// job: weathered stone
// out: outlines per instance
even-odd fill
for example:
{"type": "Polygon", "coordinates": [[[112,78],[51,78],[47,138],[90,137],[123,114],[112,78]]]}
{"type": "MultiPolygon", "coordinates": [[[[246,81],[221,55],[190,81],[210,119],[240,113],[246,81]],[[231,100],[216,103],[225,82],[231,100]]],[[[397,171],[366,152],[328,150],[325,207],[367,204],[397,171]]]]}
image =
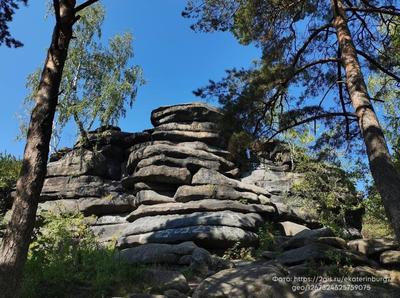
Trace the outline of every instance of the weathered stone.
{"type": "Polygon", "coordinates": [[[224,226],[196,226],[192,227],[188,227],[162,230],[138,235],[133,235],[122,237],[118,240],[117,246],[121,248],[137,246],[138,245],[150,243],[170,243],[168,244],[178,243],[186,241],[193,241],[205,247],[222,248],[226,248],[230,247],[236,243],[241,242],[245,245],[251,246],[257,244],[258,240],[257,234],[237,228],[224,226]]]}
{"type": "Polygon", "coordinates": [[[220,185],[231,186],[238,190],[247,191],[252,192],[258,194],[262,194],[268,197],[270,196],[269,192],[262,188],[249,184],[241,182],[231,178],[229,178],[218,172],[214,170],[210,170],[208,169],[202,168],[193,176],[192,180],[192,184],[196,185],[207,184],[216,184],[220,185]]]}
{"type": "Polygon", "coordinates": [[[145,205],[150,205],[166,203],[171,203],[175,202],[175,201],[172,194],[165,195],[152,190],[143,190],[136,193],[136,206],[145,205]]]}
{"type": "Polygon", "coordinates": [[[368,256],[370,256],[387,250],[391,250],[395,249],[400,248],[399,244],[395,240],[382,238],[379,238],[375,239],[361,239],[353,240],[348,242],[348,246],[349,248],[362,253],[368,256]]]}
{"type": "Polygon", "coordinates": [[[151,117],[151,121],[153,125],[157,127],[162,124],[175,122],[177,123],[194,122],[192,121],[205,122],[217,122],[221,119],[222,115],[220,111],[215,108],[203,103],[190,103],[188,104],[183,104],[172,106],[161,107],[152,111],[151,117]]]}
{"type": "Polygon", "coordinates": [[[143,278],[148,286],[154,291],[163,291],[172,289],[183,293],[187,293],[190,289],[186,279],[180,272],[168,270],[152,269],[147,269],[142,274],[143,278]]]}
{"type": "Polygon", "coordinates": [[[205,279],[196,289],[192,297],[197,298],[237,297],[243,298],[248,297],[255,298],[276,297],[295,298],[288,283],[279,280],[275,280],[275,278],[285,276],[282,269],[269,263],[262,263],[260,264],[252,264],[236,268],[223,270],[205,279]]]}
{"type": "Polygon", "coordinates": [[[160,125],[155,128],[155,131],[184,131],[203,132],[218,132],[219,128],[217,124],[213,122],[201,122],[181,123],[172,122],[170,123],[160,125]]]}
{"type": "Polygon", "coordinates": [[[296,208],[296,209],[290,207],[285,204],[281,203],[275,202],[273,198],[271,198],[271,200],[276,208],[278,215],[280,221],[290,221],[302,224],[306,224],[310,227],[315,228],[321,227],[320,223],[318,223],[315,219],[311,217],[304,211],[296,208]]]}
{"type": "Polygon", "coordinates": [[[97,176],[62,176],[58,177],[52,177],[45,179],[41,195],[41,201],[48,200],[67,199],[87,197],[101,197],[113,192],[122,192],[122,187],[120,183],[107,180],[105,180],[97,176]]]}
{"type": "Polygon", "coordinates": [[[192,242],[183,242],[183,243],[171,245],[172,244],[147,244],[136,247],[124,249],[119,252],[118,257],[132,264],[138,263],[141,264],[176,264],[181,257],[185,255],[191,255],[194,250],[197,246],[192,242]]]}
{"type": "Polygon", "coordinates": [[[183,159],[177,158],[168,157],[163,154],[162,155],[158,155],[147,158],[140,161],[137,165],[136,169],[138,169],[149,166],[153,165],[157,166],[162,165],[173,167],[186,168],[191,172],[196,172],[201,168],[205,168],[217,170],[217,171],[222,170],[223,167],[219,161],[202,160],[195,157],[188,157],[183,159]]]}
{"type": "Polygon", "coordinates": [[[126,220],[126,218],[127,214],[117,214],[115,215],[105,215],[100,217],[95,220],[94,225],[106,225],[115,224],[128,223],[126,220]]]}
{"type": "Polygon", "coordinates": [[[199,141],[203,142],[207,144],[219,146],[223,145],[223,140],[219,133],[209,132],[198,132],[190,131],[176,130],[162,131],[156,130],[152,135],[152,140],[165,140],[175,142],[177,143],[182,142],[199,141]]]}
{"type": "Polygon", "coordinates": [[[173,215],[162,215],[143,217],[136,220],[127,227],[122,236],[134,235],[160,230],[186,227],[205,225],[238,227],[247,230],[255,230],[262,224],[263,220],[259,214],[253,213],[242,214],[230,211],[222,211],[220,212],[196,212],[188,214],[173,215]]]}
{"type": "Polygon", "coordinates": [[[390,250],[386,250],[388,251],[384,251],[380,256],[380,263],[384,264],[385,265],[400,265],[400,251],[390,250]]]}
{"type": "Polygon", "coordinates": [[[171,289],[173,290],[168,290],[163,293],[166,297],[171,298],[187,298],[188,296],[176,290],[171,289]]]}
{"type": "Polygon", "coordinates": [[[186,184],[190,183],[191,178],[191,174],[188,169],[172,167],[164,166],[149,166],[140,169],[132,175],[135,182],[145,182],[158,183],[175,184],[179,185],[180,184],[186,184]]]}
{"type": "Polygon", "coordinates": [[[98,198],[82,198],[77,201],[79,210],[81,212],[85,215],[101,215],[119,213],[128,212],[133,210],[135,205],[135,196],[131,195],[121,194],[123,195],[109,195],[104,197],[98,198]]]}
{"type": "Polygon", "coordinates": [[[179,185],[170,184],[164,183],[140,182],[135,182],[135,178],[131,177],[133,176],[129,176],[122,179],[121,183],[124,188],[129,190],[133,190],[137,192],[145,190],[151,190],[160,193],[175,193],[175,192],[179,185]]]}
{"type": "Polygon", "coordinates": [[[196,200],[210,199],[229,200],[234,200],[253,203],[259,203],[258,195],[250,192],[240,192],[235,190],[232,186],[210,184],[208,185],[198,185],[194,186],[186,185],[179,187],[176,192],[174,197],[175,201],[180,202],[186,202],[196,200]]]}
{"type": "Polygon", "coordinates": [[[61,214],[82,212],[85,216],[94,215],[119,214],[117,213],[129,212],[135,209],[135,197],[131,195],[119,194],[110,195],[112,194],[100,198],[98,197],[86,197],[78,199],[64,199],[44,202],[40,203],[38,207],[39,211],[48,211],[57,214],[61,214]]]}
{"type": "Polygon", "coordinates": [[[213,200],[208,200],[193,201],[186,203],[168,203],[148,206],[142,205],[140,206],[127,217],[127,220],[131,222],[141,217],[158,215],[173,214],[185,214],[194,212],[221,211],[228,210],[243,213],[257,213],[274,216],[275,210],[272,206],[253,204],[245,204],[235,201],[223,200],[225,201],[217,200],[213,200]]]}
{"type": "Polygon", "coordinates": [[[288,221],[284,221],[286,222],[279,222],[279,226],[280,226],[285,236],[293,236],[304,230],[308,230],[310,229],[305,226],[301,225],[288,221]]]}
{"type": "Polygon", "coordinates": [[[142,147],[130,153],[127,165],[127,169],[128,173],[133,173],[134,170],[139,162],[144,159],[159,155],[164,155],[168,157],[184,159],[186,158],[193,157],[199,160],[209,161],[220,162],[222,170],[227,171],[235,168],[235,164],[220,156],[214,153],[201,149],[194,148],[187,145],[187,143],[176,144],[168,143],[156,143],[151,145],[142,147]]]}
{"type": "Polygon", "coordinates": [[[373,276],[382,278],[386,284],[392,283],[397,285],[400,284],[400,271],[396,270],[390,270],[378,268],[373,268],[369,266],[355,266],[357,267],[353,267],[349,268],[351,274],[353,274],[359,276],[373,276]]]}
{"type": "Polygon", "coordinates": [[[281,247],[285,249],[301,247],[313,240],[322,237],[334,237],[334,234],[331,229],[327,228],[320,228],[322,229],[308,230],[304,230],[298,233],[287,241],[281,244],[281,247]]]}
{"type": "Polygon", "coordinates": [[[91,151],[83,149],[84,150],[75,150],[71,151],[66,154],[60,159],[54,162],[50,162],[47,166],[47,170],[46,177],[61,176],[80,176],[84,175],[107,176],[107,168],[106,159],[103,154],[99,153],[95,153],[91,151]]]}
{"type": "Polygon", "coordinates": [[[344,250],[335,248],[325,244],[317,243],[312,243],[295,249],[289,250],[284,252],[275,259],[282,264],[289,265],[293,265],[305,262],[312,261],[317,261],[336,262],[342,260],[349,261],[355,264],[376,264],[369,260],[364,256],[358,254],[351,251],[344,250]]]}
{"type": "Polygon", "coordinates": [[[91,229],[96,237],[97,241],[101,243],[105,243],[111,241],[115,242],[116,240],[120,238],[121,234],[126,227],[127,227],[128,223],[123,223],[121,224],[112,224],[108,225],[92,226],[91,229]]]}

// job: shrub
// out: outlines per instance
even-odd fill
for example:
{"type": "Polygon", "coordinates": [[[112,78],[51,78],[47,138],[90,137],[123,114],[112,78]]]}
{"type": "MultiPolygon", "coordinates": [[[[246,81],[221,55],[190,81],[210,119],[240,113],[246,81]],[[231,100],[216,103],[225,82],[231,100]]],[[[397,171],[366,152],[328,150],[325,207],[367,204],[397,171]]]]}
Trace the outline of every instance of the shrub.
{"type": "Polygon", "coordinates": [[[102,297],[117,293],[125,294],[132,290],[133,282],[138,278],[143,268],[125,263],[116,257],[113,248],[105,248],[96,243],[95,238],[89,227],[85,222],[82,214],[65,215],[56,215],[49,213],[44,213],[40,218],[38,226],[35,230],[34,237],[30,247],[27,263],[25,269],[25,275],[22,293],[24,297],[102,297]]]}
{"type": "Polygon", "coordinates": [[[10,194],[15,185],[18,178],[21,166],[21,161],[9,154],[5,153],[0,153],[0,214],[5,212],[8,207],[9,209],[11,201],[10,198],[10,194]]]}

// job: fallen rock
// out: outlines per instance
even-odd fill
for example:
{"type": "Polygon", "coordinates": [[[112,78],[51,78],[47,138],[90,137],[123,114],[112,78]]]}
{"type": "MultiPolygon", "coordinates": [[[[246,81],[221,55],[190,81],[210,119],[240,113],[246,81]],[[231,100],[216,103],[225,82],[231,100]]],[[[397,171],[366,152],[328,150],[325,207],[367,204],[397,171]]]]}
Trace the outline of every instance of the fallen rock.
{"type": "Polygon", "coordinates": [[[339,249],[333,247],[325,244],[317,243],[312,243],[299,248],[293,249],[286,251],[279,255],[276,259],[279,263],[286,265],[294,265],[313,260],[314,261],[320,261],[320,260],[328,262],[349,261],[353,264],[376,264],[365,257],[351,251],[339,249]]]}
{"type": "Polygon", "coordinates": [[[297,248],[303,246],[313,240],[322,237],[334,237],[334,234],[331,229],[324,227],[326,228],[322,228],[313,230],[304,230],[298,233],[287,241],[281,244],[280,246],[284,249],[297,248]]]}
{"type": "Polygon", "coordinates": [[[156,244],[152,243],[143,245],[136,247],[124,249],[119,252],[118,257],[132,264],[177,264],[180,258],[185,255],[191,255],[194,250],[197,246],[192,242],[185,242],[178,244],[156,244]]]}
{"type": "Polygon", "coordinates": [[[288,283],[280,280],[275,280],[275,278],[285,276],[283,269],[270,263],[262,263],[246,265],[238,268],[229,269],[221,271],[205,279],[196,289],[192,297],[197,298],[238,297],[242,298],[249,297],[255,298],[276,297],[294,298],[295,296],[292,292],[288,283]]]}
{"type": "Polygon", "coordinates": [[[240,242],[247,246],[256,245],[258,241],[258,237],[255,233],[238,228],[223,226],[196,226],[192,227],[188,227],[162,230],[138,235],[133,235],[122,237],[118,240],[117,246],[121,248],[132,247],[149,243],[164,243],[171,244],[189,241],[193,241],[200,244],[205,247],[220,248],[227,248],[238,242],[240,242]]]}
{"type": "Polygon", "coordinates": [[[380,256],[380,263],[384,264],[385,265],[400,265],[400,251],[390,250],[386,250],[388,251],[384,251],[380,256]]]}
{"type": "Polygon", "coordinates": [[[241,213],[260,213],[260,214],[273,216],[275,213],[274,207],[266,205],[252,204],[243,204],[237,201],[221,200],[214,200],[211,199],[207,200],[192,201],[187,203],[168,203],[148,206],[142,205],[128,215],[127,220],[131,222],[139,218],[149,216],[172,214],[185,214],[195,212],[223,211],[228,210],[241,213]]]}
{"type": "Polygon", "coordinates": [[[281,228],[285,236],[293,236],[305,230],[310,230],[308,227],[294,223],[289,221],[284,221],[286,222],[279,222],[279,224],[278,224],[281,228]]]}
{"type": "Polygon", "coordinates": [[[140,218],[131,223],[126,229],[123,234],[124,236],[142,234],[159,230],[170,229],[203,225],[216,226],[223,226],[238,227],[247,230],[255,230],[264,222],[260,214],[252,213],[243,214],[230,211],[221,211],[219,212],[193,212],[195,213],[176,215],[177,214],[167,215],[161,215],[145,217],[140,218]]]}
{"type": "Polygon", "coordinates": [[[400,248],[399,244],[394,240],[390,239],[380,238],[376,238],[378,239],[361,239],[353,240],[348,242],[348,246],[349,248],[369,256],[388,250],[392,250],[395,249],[400,248]]]}
{"type": "Polygon", "coordinates": [[[206,104],[202,103],[191,103],[187,104],[183,104],[172,106],[161,107],[152,111],[151,116],[151,121],[154,126],[158,126],[166,123],[170,123],[177,122],[175,123],[196,122],[217,122],[222,118],[222,113],[217,109],[206,104]]]}
{"type": "Polygon", "coordinates": [[[190,291],[190,288],[185,277],[184,277],[182,273],[176,271],[155,269],[146,269],[143,273],[143,278],[148,286],[150,286],[152,291],[159,291],[174,290],[178,291],[182,293],[186,293],[190,291]]]}

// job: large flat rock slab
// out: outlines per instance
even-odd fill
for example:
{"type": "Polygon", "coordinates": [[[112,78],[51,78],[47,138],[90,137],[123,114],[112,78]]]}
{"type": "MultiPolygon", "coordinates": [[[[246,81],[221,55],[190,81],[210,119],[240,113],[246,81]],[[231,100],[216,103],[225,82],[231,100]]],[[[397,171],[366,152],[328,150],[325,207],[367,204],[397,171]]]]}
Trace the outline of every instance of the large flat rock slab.
{"type": "Polygon", "coordinates": [[[235,190],[233,186],[223,185],[208,184],[206,185],[185,185],[178,188],[175,194],[174,199],[178,202],[186,202],[198,200],[208,199],[231,200],[235,200],[245,202],[256,203],[260,203],[263,199],[263,203],[269,200],[265,197],[260,199],[259,195],[251,192],[242,192],[235,190]]]}
{"type": "Polygon", "coordinates": [[[142,244],[155,243],[173,244],[188,241],[193,241],[200,244],[205,247],[222,248],[226,248],[230,247],[236,243],[240,242],[247,246],[256,245],[258,242],[258,237],[256,233],[234,227],[220,226],[195,226],[193,227],[188,227],[162,230],[138,235],[133,235],[122,237],[118,240],[117,246],[121,248],[138,246],[142,244]]]}
{"type": "Polygon", "coordinates": [[[101,197],[113,192],[122,192],[123,190],[122,186],[119,181],[112,181],[103,179],[97,176],[60,176],[56,177],[50,177],[45,179],[41,195],[41,201],[47,200],[68,199],[86,197],[101,197]]]}
{"type": "Polygon", "coordinates": [[[272,217],[276,215],[274,206],[255,204],[244,204],[237,201],[223,200],[211,200],[206,200],[194,201],[186,203],[168,203],[148,206],[142,205],[128,215],[127,220],[131,222],[141,217],[161,215],[174,214],[185,214],[195,212],[213,212],[229,210],[230,211],[242,213],[258,213],[263,215],[272,217]]]}
{"type": "Polygon", "coordinates": [[[123,232],[123,236],[135,235],[160,230],[204,225],[215,226],[223,226],[238,227],[247,230],[251,230],[255,231],[263,222],[263,218],[259,214],[251,213],[244,214],[230,211],[221,211],[219,212],[195,212],[190,214],[168,215],[163,215],[144,217],[138,219],[131,223],[123,232]]]}
{"type": "Polygon", "coordinates": [[[183,104],[171,106],[161,107],[152,111],[151,116],[151,120],[152,124],[156,127],[159,125],[167,123],[184,123],[196,121],[197,122],[217,122],[222,118],[222,113],[217,109],[204,103],[190,103],[188,104],[183,104]]]}
{"type": "Polygon", "coordinates": [[[221,146],[224,144],[224,141],[219,133],[211,132],[186,131],[182,130],[169,130],[165,131],[161,130],[155,130],[152,135],[152,140],[165,140],[174,142],[178,143],[181,142],[200,141],[210,145],[221,146]]]}
{"type": "Polygon", "coordinates": [[[218,172],[214,170],[210,170],[208,169],[202,168],[193,176],[192,180],[192,184],[194,185],[209,184],[213,184],[231,186],[238,190],[245,191],[254,192],[252,193],[261,194],[270,197],[270,193],[266,190],[260,187],[250,184],[245,183],[231,178],[229,178],[218,172]]]}
{"type": "Polygon", "coordinates": [[[181,257],[187,255],[191,255],[197,247],[193,242],[184,242],[179,244],[160,244],[152,243],[130,248],[122,249],[119,253],[119,257],[125,261],[134,264],[177,264],[181,257]]]}
{"type": "Polygon", "coordinates": [[[153,143],[153,144],[146,146],[141,147],[136,150],[132,151],[129,156],[127,163],[127,169],[128,173],[133,173],[133,172],[140,161],[155,156],[163,155],[167,157],[183,159],[188,158],[196,158],[197,160],[217,162],[221,163],[221,170],[227,171],[231,170],[235,168],[235,164],[232,162],[214,153],[202,149],[191,147],[183,143],[179,144],[163,143],[153,143]]]}
{"type": "Polygon", "coordinates": [[[171,167],[163,165],[161,166],[149,166],[142,168],[135,172],[132,176],[134,182],[150,182],[155,183],[176,184],[176,185],[183,184],[189,184],[191,180],[191,174],[189,170],[184,168],[171,167]]]}
{"type": "Polygon", "coordinates": [[[290,283],[284,281],[285,273],[283,269],[276,265],[268,263],[255,263],[235,268],[223,270],[205,279],[196,289],[192,297],[195,298],[215,298],[238,297],[242,298],[249,297],[254,298],[277,297],[294,298],[296,297],[291,290],[290,283]],[[281,279],[275,280],[280,277],[281,279]]]}
{"type": "Polygon", "coordinates": [[[202,132],[212,132],[217,133],[219,132],[219,128],[217,123],[211,122],[199,122],[193,121],[195,122],[187,123],[180,123],[174,122],[160,125],[155,128],[155,131],[183,131],[202,132]]]}

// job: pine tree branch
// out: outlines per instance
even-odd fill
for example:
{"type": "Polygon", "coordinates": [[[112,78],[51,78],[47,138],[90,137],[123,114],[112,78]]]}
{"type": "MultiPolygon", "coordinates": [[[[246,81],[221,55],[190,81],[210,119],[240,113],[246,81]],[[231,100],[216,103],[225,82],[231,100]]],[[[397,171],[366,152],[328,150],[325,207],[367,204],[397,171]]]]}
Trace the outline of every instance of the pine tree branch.
{"type": "Polygon", "coordinates": [[[357,119],[356,115],[352,113],[348,113],[338,112],[336,113],[327,113],[314,116],[292,124],[277,131],[272,135],[268,138],[268,141],[272,140],[274,137],[288,130],[301,125],[314,121],[325,118],[340,117],[351,117],[355,120],[357,119]]]}
{"type": "Polygon", "coordinates": [[[400,77],[395,74],[381,65],[380,63],[375,60],[370,56],[364,52],[360,50],[356,50],[357,54],[361,56],[366,59],[369,63],[373,65],[384,73],[392,78],[398,82],[400,82],[400,77]]]}
{"type": "Polygon", "coordinates": [[[400,11],[393,9],[382,8],[372,7],[364,8],[352,7],[349,7],[345,8],[346,11],[357,12],[377,13],[395,16],[400,16],[400,11]]]}

